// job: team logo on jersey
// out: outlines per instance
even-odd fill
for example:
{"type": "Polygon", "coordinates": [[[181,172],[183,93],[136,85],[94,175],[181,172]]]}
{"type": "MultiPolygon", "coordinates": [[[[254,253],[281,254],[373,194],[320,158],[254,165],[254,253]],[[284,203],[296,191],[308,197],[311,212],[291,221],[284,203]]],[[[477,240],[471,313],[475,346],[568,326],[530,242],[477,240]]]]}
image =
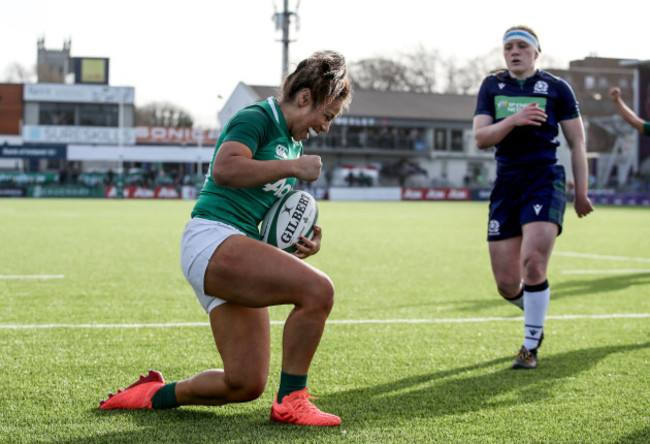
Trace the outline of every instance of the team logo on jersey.
{"type": "Polygon", "coordinates": [[[289,149],[279,144],[278,144],[275,149],[276,155],[275,157],[279,159],[286,159],[288,156],[289,149]]]}
{"type": "Polygon", "coordinates": [[[498,85],[499,89],[503,89],[506,86],[505,83],[500,82],[499,84],[498,82],[498,85]]]}
{"type": "Polygon", "coordinates": [[[488,235],[499,235],[500,233],[500,225],[498,221],[496,220],[490,220],[488,226],[488,235]]]}
{"type": "Polygon", "coordinates": [[[535,83],[533,91],[534,93],[543,94],[548,94],[548,89],[549,87],[547,82],[540,80],[535,83]]]}
{"type": "Polygon", "coordinates": [[[543,206],[539,204],[535,204],[534,206],[533,204],[533,209],[536,215],[539,215],[541,210],[543,206]]]}

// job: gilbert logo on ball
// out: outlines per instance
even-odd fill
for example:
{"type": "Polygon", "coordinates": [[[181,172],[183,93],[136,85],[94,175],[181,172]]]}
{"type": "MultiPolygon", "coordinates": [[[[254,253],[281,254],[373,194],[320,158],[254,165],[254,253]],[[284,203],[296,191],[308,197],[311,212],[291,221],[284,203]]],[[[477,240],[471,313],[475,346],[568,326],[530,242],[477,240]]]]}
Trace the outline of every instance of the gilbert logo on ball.
{"type": "Polygon", "coordinates": [[[262,241],[291,253],[296,251],[295,244],[301,236],[312,239],[314,226],[318,221],[318,209],[316,201],[309,193],[301,190],[292,190],[276,201],[266,214],[262,222],[260,233],[262,241]]]}

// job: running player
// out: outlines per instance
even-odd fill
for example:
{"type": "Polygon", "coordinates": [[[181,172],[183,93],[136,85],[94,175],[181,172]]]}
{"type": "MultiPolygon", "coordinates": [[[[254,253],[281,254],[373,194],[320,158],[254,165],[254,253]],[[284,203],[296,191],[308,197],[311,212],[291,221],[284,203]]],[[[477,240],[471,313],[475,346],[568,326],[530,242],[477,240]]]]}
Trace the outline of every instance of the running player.
{"type": "Polygon", "coordinates": [[[561,233],[566,201],[565,173],[563,167],[557,164],[558,126],[562,130],[572,152],[571,161],[575,184],[574,208],[580,218],[593,211],[593,205],[587,195],[588,172],[584,130],[576,99],[570,86],[563,80],[535,67],[541,49],[536,33],[527,26],[517,26],[507,30],[503,39],[503,51],[507,69],[485,78],[478,95],[473,127],[476,144],[481,150],[496,146],[497,178],[490,196],[488,231],[487,236],[492,269],[497,288],[501,296],[524,310],[524,340],[512,368],[529,369],[537,367],[537,351],[543,339],[543,329],[550,297],[550,288],[547,278],[547,268],[556,237],[561,233]]]}
{"type": "Polygon", "coordinates": [[[328,131],[333,120],[348,106],[351,99],[351,89],[345,58],[334,51],[321,51],[302,61],[284,81],[279,99],[271,98],[244,108],[229,121],[219,138],[206,182],[183,233],[181,244],[181,268],[209,317],[215,342],[223,362],[223,369],[206,370],[186,380],[166,385],[161,373],[152,371],[131,386],[101,403],[100,409],[125,408],[171,408],[183,405],[218,405],[255,400],[263,394],[268,376],[270,359],[270,327],[268,306],[290,304],[294,306],[284,326],[282,366],[278,393],[272,407],[270,417],[272,421],[317,426],[336,426],[342,422],[339,417],[320,411],[311,401],[307,386],[308,371],[334,301],[334,285],[327,275],[301,260],[319,252],[323,230],[316,226],[312,241],[303,237],[292,255],[261,241],[258,226],[266,212],[276,200],[291,190],[296,180],[313,181],[319,177],[322,166],[320,156],[303,154],[302,140],[328,131]]]}

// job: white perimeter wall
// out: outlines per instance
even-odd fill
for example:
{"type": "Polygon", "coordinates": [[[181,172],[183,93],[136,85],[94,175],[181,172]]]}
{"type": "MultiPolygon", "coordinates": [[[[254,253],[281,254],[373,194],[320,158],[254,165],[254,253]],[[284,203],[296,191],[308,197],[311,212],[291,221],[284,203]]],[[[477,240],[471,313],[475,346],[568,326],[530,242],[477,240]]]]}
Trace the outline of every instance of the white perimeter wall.
{"type": "Polygon", "coordinates": [[[329,189],[329,200],[336,201],[397,201],[401,200],[401,195],[402,189],[399,187],[355,187],[351,188],[339,187],[333,187],[329,189]]]}

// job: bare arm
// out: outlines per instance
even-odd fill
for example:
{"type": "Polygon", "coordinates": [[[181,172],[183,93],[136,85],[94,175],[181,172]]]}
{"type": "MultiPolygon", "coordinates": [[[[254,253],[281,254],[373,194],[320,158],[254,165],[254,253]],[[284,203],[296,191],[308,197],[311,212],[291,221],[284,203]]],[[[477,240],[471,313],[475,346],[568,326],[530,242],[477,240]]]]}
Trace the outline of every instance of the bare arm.
{"type": "Polygon", "coordinates": [[[314,155],[308,155],[295,159],[283,159],[262,161],[253,159],[252,151],[244,144],[233,141],[224,142],[217,151],[212,168],[212,178],[216,184],[234,188],[246,188],[272,182],[289,177],[294,177],[307,181],[314,181],[319,177],[322,166],[321,157],[314,155]]]}
{"type": "Polygon", "coordinates": [[[634,111],[628,107],[622,99],[621,94],[620,88],[615,87],[610,89],[609,95],[611,99],[615,104],[619,112],[624,119],[639,132],[643,134],[644,121],[634,113],[634,111]]]}
{"type": "Polygon", "coordinates": [[[481,114],[475,116],[473,123],[473,131],[476,144],[479,149],[486,149],[497,144],[503,140],[515,127],[528,125],[539,126],[547,119],[547,115],[542,108],[538,107],[536,103],[532,103],[522,108],[517,112],[498,122],[494,123],[492,116],[481,114]]]}
{"type": "Polygon", "coordinates": [[[593,206],[587,194],[588,188],[588,168],[586,152],[585,136],[583,123],[581,117],[567,120],[560,122],[562,130],[571,150],[571,162],[575,185],[575,192],[574,207],[578,217],[583,217],[594,210],[593,206]]]}

